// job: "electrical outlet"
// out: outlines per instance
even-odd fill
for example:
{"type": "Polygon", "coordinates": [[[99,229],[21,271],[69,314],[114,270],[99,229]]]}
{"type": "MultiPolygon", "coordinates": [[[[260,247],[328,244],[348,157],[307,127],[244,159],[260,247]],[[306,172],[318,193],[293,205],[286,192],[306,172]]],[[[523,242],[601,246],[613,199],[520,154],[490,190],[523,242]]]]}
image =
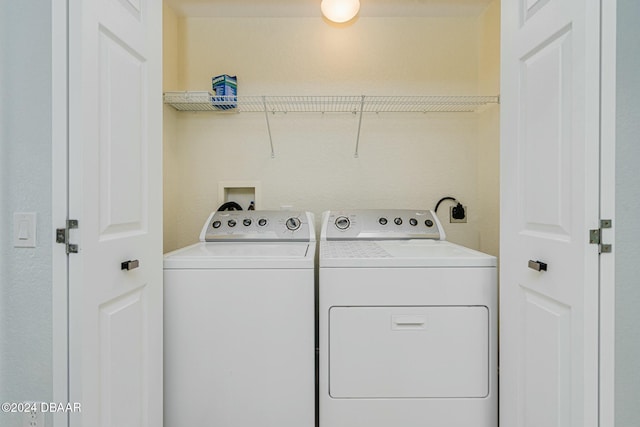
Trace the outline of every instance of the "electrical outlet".
{"type": "Polygon", "coordinates": [[[467,223],[468,211],[467,206],[463,206],[459,203],[458,205],[450,207],[450,223],[467,223]]]}
{"type": "Polygon", "coordinates": [[[40,409],[40,404],[32,402],[27,402],[31,410],[23,413],[23,427],[45,427],[45,421],[44,413],[40,409]]]}

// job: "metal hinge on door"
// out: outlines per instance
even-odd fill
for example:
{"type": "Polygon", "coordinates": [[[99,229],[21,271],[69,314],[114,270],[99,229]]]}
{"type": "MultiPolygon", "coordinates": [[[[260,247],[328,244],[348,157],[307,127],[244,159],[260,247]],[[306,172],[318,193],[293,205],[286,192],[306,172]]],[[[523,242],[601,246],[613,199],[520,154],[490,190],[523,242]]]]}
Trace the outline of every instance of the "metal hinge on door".
{"type": "Polygon", "coordinates": [[[66,254],[74,253],[78,253],[78,245],[69,243],[69,229],[78,229],[78,220],[73,220],[71,219],[66,221],[66,227],[62,228],[56,229],[56,243],[66,244],[66,254]]]}
{"type": "Polygon", "coordinates": [[[602,243],[602,229],[607,229],[612,227],[612,220],[604,219],[606,220],[600,220],[600,228],[590,230],[589,241],[590,244],[595,244],[599,245],[599,253],[612,253],[612,244],[606,244],[602,243]]]}

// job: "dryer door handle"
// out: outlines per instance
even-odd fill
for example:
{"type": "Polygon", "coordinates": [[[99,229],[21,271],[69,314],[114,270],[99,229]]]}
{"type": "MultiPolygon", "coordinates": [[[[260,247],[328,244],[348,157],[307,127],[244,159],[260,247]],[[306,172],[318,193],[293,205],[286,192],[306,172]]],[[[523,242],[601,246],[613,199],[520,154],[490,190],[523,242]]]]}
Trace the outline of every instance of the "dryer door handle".
{"type": "Polygon", "coordinates": [[[426,316],[422,315],[392,315],[392,330],[421,329],[426,329],[426,316]]]}

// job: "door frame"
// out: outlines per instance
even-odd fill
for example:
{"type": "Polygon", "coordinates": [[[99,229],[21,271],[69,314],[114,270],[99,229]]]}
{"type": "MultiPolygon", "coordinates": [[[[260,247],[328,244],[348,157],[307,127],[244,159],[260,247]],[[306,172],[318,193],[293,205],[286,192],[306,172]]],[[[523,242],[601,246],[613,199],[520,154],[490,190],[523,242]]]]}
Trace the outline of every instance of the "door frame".
{"type": "MultiPolygon", "coordinates": [[[[64,227],[71,211],[70,201],[79,200],[83,197],[81,181],[69,179],[69,170],[83,162],[82,143],[71,144],[72,120],[71,112],[74,105],[71,97],[74,79],[73,73],[77,73],[79,67],[72,67],[72,48],[80,41],[70,38],[70,29],[79,23],[82,9],[87,2],[83,0],[52,0],[50,16],[51,21],[51,65],[52,101],[50,106],[52,115],[52,134],[51,141],[52,159],[51,168],[52,219],[53,230],[64,227]]],[[[80,388],[79,375],[72,376],[77,368],[73,361],[83,348],[80,338],[73,340],[78,331],[71,323],[71,315],[72,309],[78,310],[77,301],[71,301],[71,284],[77,287],[78,283],[72,273],[78,269],[72,270],[69,256],[66,252],[66,245],[56,243],[55,230],[51,235],[52,259],[52,402],[59,404],[80,404],[82,413],[85,409],[85,402],[77,401],[80,388]]],[[[83,420],[82,414],[60,411],[46,416],[46,423],[52,422],[53,427],[67,427],[83,420]]],[[[149,93],[155,99],[162,99],[157,92],[149,93]]],[[[160,257],[159,274],[161,288],[162,266],[160,257]]],[[[71,241],[75,243],[78,236],[72,232],[71,241]]],[[[158,250],[162,252],[162,243],[160,239],[158,250]]],[[[79,228],[84,225],[80,221],[79,228]]]]}
{"type": "MultiPolygon", "coordinates": [[[[52,0],[52,171],[52,230],[64,226],[68,210],[68,15],[68,0],[52,0]]],[[[601,5],[601,129],[600,173],[601,177],[600,213],[602,218],[615,218],[615,149],[616,99],[616,2],[603,1],[601,5]]],[[[615,227],[615,220],[612,228],[603,232],[603,240],[613,244],[613,252],[600,257],[600,349],[599,376],[600,426],[614,426],[615,394],[615,227]]],[[[68,261],[64,246],[57,243],[52,235],[52,306],[53,402],[69,402],[68,332],[68,261]]],[[[53,417],[53,427],[68,426],[68,416],[63,413],[55,413],[53,417]]]]}
{"type": "MultiPolygon", "coordinates": [[[[52,106],[52,229],[64,227],[68,216],[68,71],[68,0],[52,0],[51,18],[52,22],[52,106]]],[[[55,236],[52,237],[52,366],[53,402],[69,403],[68,328],[68,257],[65,246],[56,242],[55,236]]],[[[62,411],[52,414],[53,427],[68,427],[68,415],[62,411]]]]}
{"type": "Polygon", "coordinates": [[[601,51],[600,88],[601,92],[600,137],[600,218],[613,220],[612,228],[602,230],[602,240],[613,245],[612,253],[600,255],[599,345],[599,426],[607,427],[615,425],[615,256],[616,252],[615,235],[616,224],[615,217],[615,185],[616,121],[616,73],[617,1],[601,1],[601,22],[600,35],[601,51]]]}

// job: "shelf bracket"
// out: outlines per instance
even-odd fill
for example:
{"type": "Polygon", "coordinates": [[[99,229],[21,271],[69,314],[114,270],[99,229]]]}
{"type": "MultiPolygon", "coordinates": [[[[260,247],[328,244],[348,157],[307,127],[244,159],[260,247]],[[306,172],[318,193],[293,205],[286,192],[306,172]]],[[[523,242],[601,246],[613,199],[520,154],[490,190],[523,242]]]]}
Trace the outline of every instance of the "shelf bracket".
{"type": "Polygon", "coordinates": [[[275,154],[274,149],[272,137],[270,126],[269,116],[266,105],[266,96],[262,96],[263,110],[264,110],[267,128],[269,138],[271,153],[271,158],[275,158],[275,154]]]}
{"type": "Polygon", "coordinates": [[[360,114],[357,133],[356,145],[355,150],[354,157],[357,158],[359,157],[359,144],[361,128],[363,113],[365,99],[365,95],[362,95],[361,98],[360,110],[360,114]]]}

